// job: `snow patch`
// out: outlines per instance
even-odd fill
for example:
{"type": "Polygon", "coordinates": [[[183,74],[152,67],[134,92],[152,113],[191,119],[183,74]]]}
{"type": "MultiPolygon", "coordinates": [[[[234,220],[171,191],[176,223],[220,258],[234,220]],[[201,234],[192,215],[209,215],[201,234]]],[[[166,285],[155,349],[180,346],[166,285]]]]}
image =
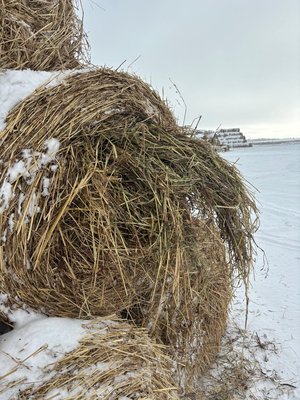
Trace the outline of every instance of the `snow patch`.
{"type": "Polygon", "coordinates": [[[10,202],[13,196],[13,192],[11,183],[6,179],[5,179],[1,187],[0,188],[0,214],[3,213],[4,210],[7,209],[10,202]]]}
{"type": "Polygon", "coordinates": [[[0,337],[0,364],[1,368],[0,387],[1,399],[6,400],[16,398],[20,390],[26,389],[29,383],[35,386],[45,379],[49,379],[54,372],[49,371],[48,366],[61,360],[66,353],[76,349],[85,332],[82,320],[78,320],[66,318],[45,318],[37,319],[5,334],[0,337]],[[13,384],[18,381],[18,383],[14,388],[13,384]]]}
{"type": "Polygon", "coordinates": [[[49,194],[50,179],[46,177],[43,177],[43,185],[42,196],[45,197],[49,195],[50,193],[49,194]]]}
{"type": "Polygon", "coordinates": [[[23,160],[21,160],[14,163],[13,166],[9,167],[7,174],[8,176],[8,180],[12,183],[18,179],[19,177],[23,175],[26,170],[25,163],[23,160]]]}
{"type": "Polygon", "coordinates": [[[40,157],[39,164],[40,167],[44,167],[46,166],[55,159],[55,158],[60,146],[60,142],[55,138],[51,138],[45,141],[45,143],[46,153],[41,153],[40,157]]]}
{"type": "MultiPolygon", "coordinates": [[[[14,198],[15,194],[12,184],[23,177],[28,186],[32,184],[37,172],[45,168],[56,160],[60,145],[58,138],[50,138],[45,141],[44,145],[45,151],[43,152],[34,151],[31,149],[23,149],[21,152],[22,160],[16,160],[16,162],[9,167],[4,177],[4,181],[0,189],[0,214],[4,212],[9,207],[10,201],[14,198]]],[[[37,204],[37,194],[34,192],[31,197],[27,212],[27,216],[31,216],[40,211],[40,209],[37,204]]],[[[50,178],[44,176],[42,196],[45,196],[49,194],[50,178]]],[[[18,214],[22,214],[22,207],[25,197],[24,193],[21,191],[18,201],[18,214]]],[[[51,165],[50,167],[56,166],[56,169],[51,168],[51,172],[55,172],[57,168],[57,165],[51,165]]]]}
{"type": "Polygon", "coordinates": [[[8,221],[10,233],[13,233],[14,227],[14,213],[13,213],[9,216],[9,220],[8,221]]]}
{"type": "Polygon", "coordinates": [[[31,94],[41,86],[49,87],[54,87],[64,82],[64,80],[70,76],[75,74],[87,72],[93,70],[90,68],[79,70],[53,71],[43,71],[21,70],[8,70],[0,73],[0,131],[5,129],[6,123],[6,119],[11,109],[31,94]]]}

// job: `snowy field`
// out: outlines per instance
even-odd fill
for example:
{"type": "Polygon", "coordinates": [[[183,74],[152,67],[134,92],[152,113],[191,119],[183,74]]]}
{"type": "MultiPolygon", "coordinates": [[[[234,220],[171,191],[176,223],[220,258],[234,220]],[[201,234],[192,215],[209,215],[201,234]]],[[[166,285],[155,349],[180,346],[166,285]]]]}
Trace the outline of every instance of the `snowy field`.
{"type": "MultiPolygon", "coordinates": [[[[263,399],[300,399],[300,144],[282,144],[280,145],[266,145],[245,149],[237,149],[223,154],[224,158],[235,163],[246,179],[256,188],[255,195],[259,204],[261,225],[256,235],[257,244],[265,251],[265,256],[259,250],[251,286],[247,334],[250,349],[249,356],[258,361],[261,370],[251,384],[246,399],[256,398],[263,399]]],[[[242,290],[238,295],[232,310],[232,324],[237,321],[241,328],[244,320],[240,311],[242,307],[242,290]]]]}

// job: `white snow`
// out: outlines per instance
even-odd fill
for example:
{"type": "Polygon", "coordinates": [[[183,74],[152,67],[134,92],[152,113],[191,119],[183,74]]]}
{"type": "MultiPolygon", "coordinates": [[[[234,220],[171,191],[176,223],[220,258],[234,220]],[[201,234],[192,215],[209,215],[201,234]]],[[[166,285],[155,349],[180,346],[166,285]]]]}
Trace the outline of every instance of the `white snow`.
{"type": "Polygon", "coordinates": [[[10,214],[8,222],[10,233],[13,233],[14,227],[14,213],[13,213],[11,214],[10,214]]]}
{"type": "Polygon", "coordinates": [[[27,216],[31,217],[37,213],[40,212],[40,208],[38,205],[38,201],[37,196],[35,192],[33,192],[30,199],[29,205],[26,211],[26,216],[27,216]]]}
{"type": "MultiPolygon", "coordinates": [[[[258,399],[300,399],[300,144],[281,144],[283,145],[256,146],[252,148],[235,150],[224,154],[224,158],[233,162],[237,162],[236,166],[241,170],[247,180],[258,189],[256,195],[261,213],[261,225],[256,236],[257,243],[264,251],[268,264],[265,264],[264,255],[259,251],[255,267],[255,273],[252,279],[252,287],[250,291],[250,298],[248,322],[248,333],[253,336],[258,335],[263,342],[274,344],[276,351],[269,352],[268,356],[261,358],[262,369],[267,374],[275,376],[281,387],[292,388],[288,385],[296,386],[296,390],[289,390],[288,394],[273,394],[274,397],[262,397],[268,388],[264,390],[262,382],[256,382],[256,387],[249,388],[248,399],[250,391],[256,395],[258,399]]],[[[241,305],[243,301],[243,294],[240,290],[233,309],[232,316],[233,321],[243,327],[244,316],[241,312],[241,305]]]]}
{"type": "MultiPolygon", "coordinates": [[[[23,71],[9,70],[0,72],[0,131],[5,129],[6,119],[9,112],[13,107],[32,93],[40,86],[51,87],[55,86],[63,82],[65,78],[73,74],[85,72],[88,70],[50,71],[52,72],[24,70],[23,71]]],[[[44,146],[45,151],[39,152],[29,149],[23,149],[22,153],[22,159],[16,160],[8,169],[0,187],[0,214],[8,208],[10,202],[15,196],[13,184],[21,177],[25,179],[27,184],[31,184],[37,171],[38,170],[46,167],[55,160],[60,146],[58,139],[52,137],[45,141],[44,146]]],[[[29,216],[39,210],[36,206],[36,199],[33,195],[29,209],[29,216]]],[[[51,181],[43,181],[43,197],[49,194],[48,189],[51,181]]],[[[22,192],[18,200],[19,208],[19,215],[21,212],[21,208],[24,198],[22,192]]],[[[56,171],[58,165],[49,165],[52,172],[56,171]]],[[[2,240],[5,241],[6,235],[2,234],[2,240]]]]}
{"type": "Polygon", "coordinates": [[[40,167],[44,167],[48,165],[51,161],[55,160],[55,158],[60,146],[60,142],[55,138],[51,138],[45,141],[45,143],[46,153],[41,153],[39,162],[38,163],[40,167]]]}
{"type": "Polygon", "coordinates": [[[45,197],[49,195],[50,193],[49,194],[50,179],[46,177],[43,177],[43,187],[42,196],[45,197]]]}
{"type": "Polygon", "coordinates": [[[88,69],[59,71],[42,71],[20,70],[8,70],[0,72],[0,131],[5,129],[5,120],[10,110],[21,101],[23,100],[41,86],[52,87],[56,86],[61,83],[63,83],[66,78],[74,74],[87,72],[91,70],[91,68],[88,69]]]}
{"type": "Polygon", "coordinates": [[[19,102],[24,99],[33,92],[40,86],[47,83],[53,85],[58,84],[65,75],[59,72],[36,71],[26,70],[21,71],[13,70],[8,70],[0,73],[0,131],[5,128],[5,120],[10,110],[19,102]]]}
{"type": "Polygon", "coordinates": [[[9,168],[7,173],[8,177],[8,180],[12,183],[18,179],[21,175],[23,175],[26,170],[25,164],[26,163],[22,160],[15,162],[15,164],[9,168]]]}
{"type": "Polygon", "coordinates": [[[13,196],[13,192],[11,183],[6,180],[8,179],[5,179],[1,187],[0,188],[0,215],[8,206],[10,201],[13,196]]]}
{"type": "MultiPolygon", "coordinates": [[[[45,318],[45,316],[34,311],[28,307],[22,306],[24,307],[17,306],[16,304],[12,306],[8,306],[7,302],[8,302],[8,295],[0,292],[0,310],[3,314],[7,316],[11,323],[13,323],[15,328],[20,328],[24,325],[28,324],[28,323],[37,319],[45,318]]],[[[1,369],[0,372],[1,374],[1,369]]]]}
{"type": "MultiPolygon", "coordinates": [[[[26,183],[31,186],[38,170],[43,170],[51,163],[56,160],[60,145],[58,138],[50,138],[45,141],[44,146],[45,151],[43,152],[34,151],[30,149],[23,149],[21,152],[23,159],[21,160],[16,160],[13,165],[9,167],[4,177],[4,181],[0,189],[0,215],[8,208],[10,201],[14,198],[15,194],[12,184],[20,178],[24,178],[26,183]]],[[[33,191],[27,211],[27,216],[31,216],[40,211],[40,209],[37,204],[38,200],[37,194],[33,191]]],[[[46,177],[43,177],[43,188],[42,195],[45,196],[49,194],[50,178],[46,177]]],[[[18,201],[18,213],[20,216],[22,209],[22,204],[25,197],[21,191],[18,201]]],[[[56,171],[57,167],[54,163],[50,168],[53,174],[56,171]],[[55,169],[51,168],[52,166],[56,167],[55,169]]]]}
{"type": "Polygon", "coordinates": [[[3,232],[1,236],[1,242],[4,243],[6,242],[7,236],[7,227],[3,232]]]}
{"type": "MultiPolygon", "coordinates": [[[[109,327],[118,325],[118,322],[102,319],[90,321],[65,318],[50,318],[26,308],[22,309],[14,309],[7,306],[7,295],[0,293],[0,310],[5,313],[14,324],[14,329],[0,337],[0,400],[17,400],[19,392],[29,387],[33,388],[45,383],[60,372],[55,371],[54,365],[62,359],[66,353],[73,351],[80,345],[80,341],[87,335],[105,335],[108,331],[109,327]]],[[[57,400],[72,397],[77,398],[83,389],[79,382],[67,388],[54,388],[47,394],[46,399],[56,398],[57,400]]],[[[94,362],[91,358],[89,366],[80,370],[80,374],[91,375],[98,371],[105,372],[118,367],[122,363],[104,362],[94,362]]],[[[97,398],[105,398],[114,392],[114,387],[107,382],[93,389],[93,395],[97,394],[97,398]]],[[[124,374],[116,375],[114,381],[116,386],[138,376],[133,365],[133,371],[128,371],[124,374]]],[[[142,374],[146,372],[141,369],[142,374]]]]}
{"type": "Polygon", "coordinates": [[[62,318],[51,318],[41,317],[16,328],[10,332],[0,336],[0,397],[2,400],[17,399],[17,394],[20,390],[24,390],[30,384],[36,385],[45,380],[50,378],[49,366],[63,358],[64,354],[73,350],[77,347],[80,340],[84,335],[83,321],[74,319],[62,318]],[[13,382],[21,381],[14,387],[13,382]]]}

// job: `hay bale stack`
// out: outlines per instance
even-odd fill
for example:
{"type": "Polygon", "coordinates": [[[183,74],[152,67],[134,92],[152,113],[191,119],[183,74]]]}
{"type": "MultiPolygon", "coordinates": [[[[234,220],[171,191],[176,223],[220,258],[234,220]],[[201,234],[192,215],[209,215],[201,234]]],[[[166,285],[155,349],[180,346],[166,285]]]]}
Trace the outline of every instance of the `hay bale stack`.
{"type": "Polygon", "coordinates": [[[192,139],[181,132],[168,108],[150,88],[136,77],[106,69],[99,69],[69,77],[61,84],[53,88],[42,87],[17,106],[8,116],[6,129],[0,135],[3,150],[0,181],[0,233],[2,237],[1,285],[4,292],[37,310],[41,309],[49,315],[85,318],[113,313],[131,320],[137,325],[146,327],[151,335],[167,345],[175,361],[176,374],[184,385],[192,379],[192,372],[184,376],[180,363],[194,371],[200,371],[214,355],[225,327],[228,303],[231,295],[231,279],[235,276],[247,280],[252,256],[252,235],[254,227],[250,214],[256,211],[255,205],[236,169],[218,156],[208,144],[192,139]]]}
{"type": "MultiPolygon", "coordinates": [[[[68,335],[67,328],[73,325],[77,332],[81,330],[78,326],[69,322],[64,326],[64,319],[54,318],[43,320],[37,320],[28,325],[26,337],[20,337],[24,347],[17,355],[22,362],[15,361],[15,365],[10,371],[6,371],[5,376],[0,376],[0,398],[37,399],[62,399],[66,400],[79,399],[134,399],[175,400],[179,398],[178,393],[170,372],[171,366],[171,360],[164,354],[162,346],[153,343],[149,338],[145,330],[140,329],[112,317],[108,319],[96,319],[82,325],[83,329],[82,337],[77,346],[66,354],[61,355],[62,350],[60,344],[61,336],[68,335]],[[55,338],[47,342],[48,336],[39,339],[39,343],[46,343],[35,351],[28,351],[27,347],[30,340],[35,341],[28,335],[37,334],[46,322],[48,329],[56,329],[59,325],[61,333],[55,331],[55,338]]],[[[9,347],[7,355],[1,353],[1,358],[13,364],[8,354],[13,349],[9,347]]],[[[14,334],[15,340],[24,332],[24,328],[14,334]]],[[[19,341],[16,346],[21,348],[19,341]]]]}
{"type": "Polygon", "coordinates": [[[48,1],[40,0],[0,0],[0,20],[1,24],[0,33],[0,69],[21,69],[44,70],[58,70],[76,68],[80,68],[82,63],[87,63],[86,51],[88,46],[83,31],[81,21],[77,18],[73,0],[52,0],[48,1]]]}

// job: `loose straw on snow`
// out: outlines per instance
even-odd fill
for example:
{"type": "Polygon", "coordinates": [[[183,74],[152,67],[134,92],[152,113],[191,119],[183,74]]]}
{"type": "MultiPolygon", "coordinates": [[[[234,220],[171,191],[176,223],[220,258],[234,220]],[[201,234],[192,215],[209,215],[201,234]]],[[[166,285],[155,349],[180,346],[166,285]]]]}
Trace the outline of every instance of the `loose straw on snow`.
{"type": "MultiPolygon", "coordinates": [[[[50,365],[46,365],[41,372],[41,379],[33,382],[22,379],[22,389],[18,391],[18,400],[33,399],[31,400],[46,399],[82,400],[105,399],[115,400],[124,399],[175,400],[179,398],[177,389],[171,375],[171,360],[164,354],[162,346],[153,343],[145,331],[113,318],[109,320],[99,319],[93,320],[85,326],[86,333],[76,349],[68,353],[59,361],[50,365]]],[[[16,376],[16,381],[9,376],[10,385],[8,389],[5,384],[5,377],[0,377],[0,396],[6,394],[6,390],[16,387],[20,387],[20,376],[18,366],[10,372],[16,376]]],[[[29,370],[35,361],[35,353],[24,364],[29,370]]],[[[36,355],[43,351],[47,351],[46,347],[40,350],[36,355]]]]}

